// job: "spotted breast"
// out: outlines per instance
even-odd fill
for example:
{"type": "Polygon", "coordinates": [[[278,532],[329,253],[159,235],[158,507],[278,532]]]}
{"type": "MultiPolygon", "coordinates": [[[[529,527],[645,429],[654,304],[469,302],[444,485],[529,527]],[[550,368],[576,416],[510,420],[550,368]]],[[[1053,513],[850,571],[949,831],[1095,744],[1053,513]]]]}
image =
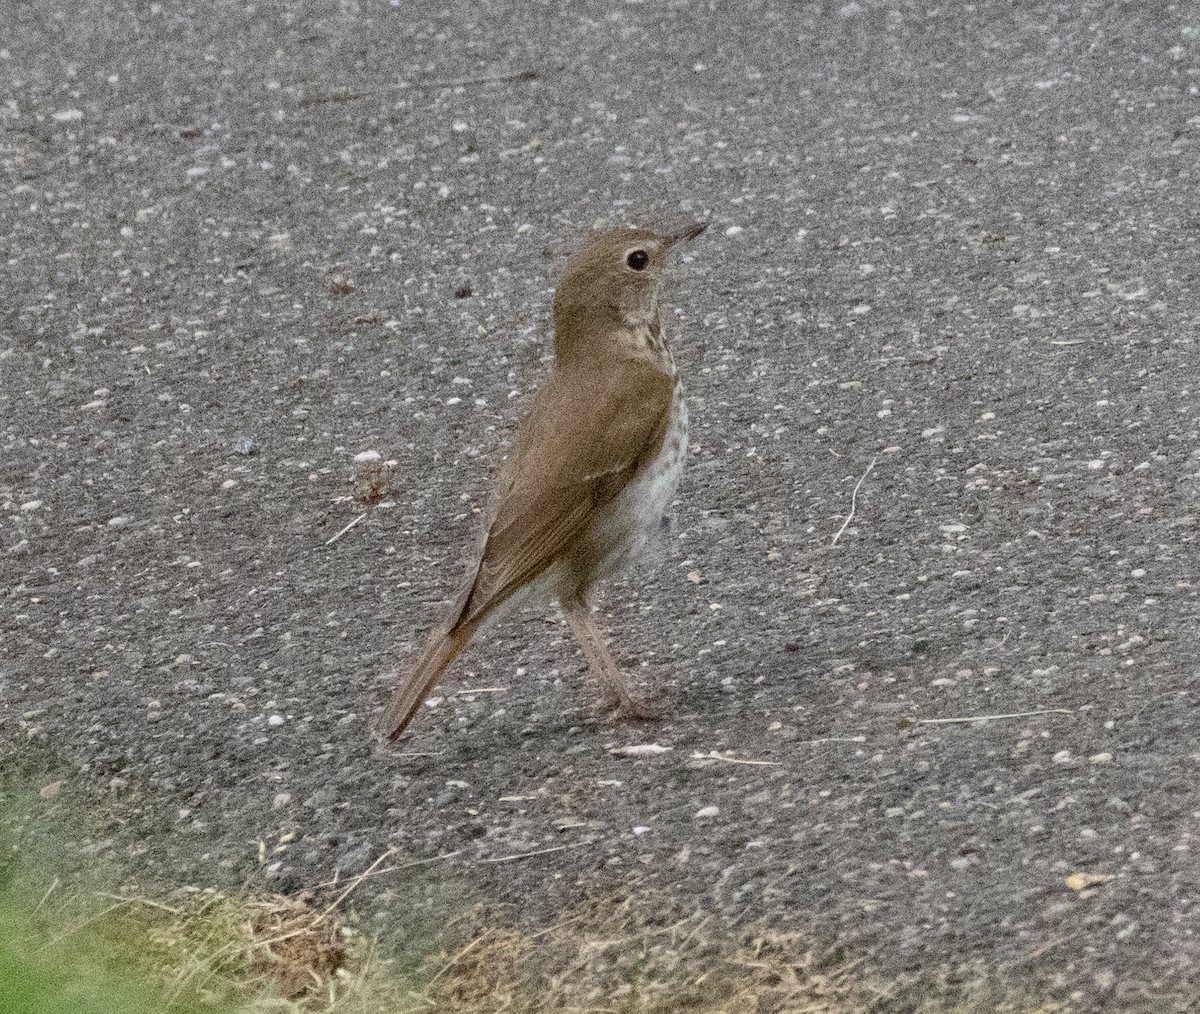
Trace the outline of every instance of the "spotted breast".
{"type": "Polygon", "coordinates": [[[596,577],[609,577],[637,559],[660,526],[677,488],[684,468],[688,445],[688,412],[682,381],[676,370],[672,354],[656,319],[651,326],[637,330],[630,336],[629,344],[638,348],[642,357],[651,360],[658,368],[674,377],[669,421],[661,445],[655,455],[593,524],[591,536],[594,545],[606,547],[601,552],[602,562],[596,569],[596,577]]]}

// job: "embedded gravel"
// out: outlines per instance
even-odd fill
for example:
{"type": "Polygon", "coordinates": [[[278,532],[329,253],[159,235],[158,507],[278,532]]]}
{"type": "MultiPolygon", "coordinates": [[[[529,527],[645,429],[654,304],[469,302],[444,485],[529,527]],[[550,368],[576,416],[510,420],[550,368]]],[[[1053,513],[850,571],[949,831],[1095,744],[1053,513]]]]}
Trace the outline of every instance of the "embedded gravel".
{"type": "Polygon", "coordinates": [[[0,558],[3,562],[0,741],[7,768],[38,785],[63,781],[54,805],[76,807],[82,846],[148,880],[293,889],[361,871],[390,847],[390,863],[449,857],[363,882],[352,900],[371,928],[405,939],[461,903],[484,899],[543,926],[580,898],[619,890],[834,938],[875,977],[918,972],[951,981],[978,966],[1077,1010],[1194,1011],[1200,980],[1198,591],[1200,20],[1188,6],[1114,3],[742,3],[719,13],[692,3],[83,3],[71,8],[36,0],[0,12],[0,243],[5,261],[0,341],[0,558]],[[623,657],[675,699],[669,722],[622,726],[595,714],[576,651],[556,617],[529,610],[492,629],[394,754],[368,733],[395,671],[456,583],[513,421],[549,361],[548,308],[564,250],[596,223],[697,221],[712,223],[681,262],[670,298],[691,405],[692,455],[657,568],[612,586],[604,610],[623,657]],[[654,743],[670,750],[629,755],[613,749],[654,743]]]}

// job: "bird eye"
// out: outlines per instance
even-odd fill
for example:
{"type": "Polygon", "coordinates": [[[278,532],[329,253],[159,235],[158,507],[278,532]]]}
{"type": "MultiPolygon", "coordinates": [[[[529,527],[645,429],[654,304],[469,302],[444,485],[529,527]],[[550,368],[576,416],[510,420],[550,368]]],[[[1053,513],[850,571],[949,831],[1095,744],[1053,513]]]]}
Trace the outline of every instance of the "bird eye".
{"type": "Polygon", "coordinates": [[[635,271],[642,271],[648,266],[650,258],[645,250],[639,248],[631,251],[627,256],[626,263],[629,268],[635,271]]]}

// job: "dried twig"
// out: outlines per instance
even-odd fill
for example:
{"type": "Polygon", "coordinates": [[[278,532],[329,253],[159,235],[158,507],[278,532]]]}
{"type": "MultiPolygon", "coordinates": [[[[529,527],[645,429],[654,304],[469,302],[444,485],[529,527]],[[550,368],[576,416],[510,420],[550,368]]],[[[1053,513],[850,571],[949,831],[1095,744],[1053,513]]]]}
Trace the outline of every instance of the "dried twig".
{"type": "Polygon", "coordinates": [[[861,743],[866,741],[865,735],[857,735],[849,737],[828,737],[799,742],[795,745],[819,745],[834,742],[861,743]]]}
{"type": "Polygon", "coordinates": [[[366,511],[355,518],[345,526],[325,543],[326,546],[330,546],[357,525],[367,516],[366,511]]]}
{"type": "Polygon", "coordinates": [[[690,758],[700,760],[714,760],[734,764],[754,766],[780,766],[780,762],[760,760],[743,759],[721,754],[715,750],[708,753],[693,752],[690,758]]]}
{"type": "Polygon", "coordinates": [[[499,863],[518,860],[582,847],[595,844],[597,840],[590,840],[523,853],[510,854],[504,856],[481,859],[481,863],[499,863]]]}
{"type": "Polygon", "coordinates": [[[836,545],[841,536],[845,531],[855,515],[857,494],[864,481],[875,466],[877,458],[873,456],[865,471],[856,484],[852,492],[852,497],[850,510],[841,527],[831,540],[831,545],[836,545]]]}
{"type": "Polygon", "coordinates": [[[391,90],[415,90],[449,88],[480,84],[515,81],[522,82],[537,80],[540,76],[536,70],[527,68],[519,71],[512,71],[489,75],[483,75],[471,78],[449,79],[436,79],[428,81],[402,82],[391,86],[391,90]]]}
{"type": "Polygon", "coordinates": [[[943,718],[920,718],[913,720],[920,724],[947,724],[981,722],[1012,719],[1050,714],[1074,714],[1068,709],[1042,709],[1027,712],[943,718]]]}
{"type": "MultiPolygon", "coordinates": [[[[370,876],[378,876],[383,874],[407,869],[455,857],[460,854],[462,850],[455,851],[391,866],[380,869],[370,869],[359,875],[357,879],[360,882],[370,876]]],[[[326,887],[337,886],[337,879],[312,886],[313,890],[326,887]]],[[[389,854],[385,852],[384,857],[389,854]]]]}
{"type": "Polygon", "coordinates": [[[655,743],[639,744],[614,748],[610,748],[609,753],[615,756],[637,757],[650,756],[672,751],[673,747],[665,746],[655,743]]]}
{"type": "Polygon", "coordinates": [[[371,89],[360,92],[345,92],[338,94],[309,96],[300,101],[300,106],[304,108],[331,103],[343,103],[379,94],[385,91],[407,91],[452,88],[500,82],[523,82],[538,80],[541,74],[531,69],[524,70],[469,78],[451,79],[435,79],[428,81],[400,82],[381,89],[371,89]]]}

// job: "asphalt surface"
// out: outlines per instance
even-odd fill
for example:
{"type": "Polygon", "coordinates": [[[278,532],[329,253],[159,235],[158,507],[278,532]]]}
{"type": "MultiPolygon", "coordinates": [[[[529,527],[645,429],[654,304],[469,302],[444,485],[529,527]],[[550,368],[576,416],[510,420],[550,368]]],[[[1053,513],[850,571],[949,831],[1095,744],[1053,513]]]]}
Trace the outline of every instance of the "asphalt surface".
{"type": "Polygon", "coordinates": [[[3,579],[0,739],[7,769],[35,786],[57,780],[85,847],[138,879],[290,889],[362,870],[389,847],[400,861],[458,855],[361,885],[353,900],[370,927],[402,938],[464,900],[484,900],[544,926],[579,898],[620,889],[839,940],[872,977],[919,972],[944,983],[980,969],[1079,1010],[1194,1011],[1200,983],[1200,727],[1197,722],[1200,237],[1200,19],[1188,5],[863,3],[839,4],[523,4],[12,4],[0,12],[0,249],[4,258],[0,352],[0,514],[3,579]],[[513,421],[549,360],[548,307],[563,252],[596,223],[712,223],[680,266],[670,298],[691,406],[693,448],[658,567],[611,587],[604,613],[624,659],[675,698],[670,722],[619,726],[596,714],[564,626],[534,610],[507,621],[466,658],[395,757],[368,734],[393,675],[457,581],[513,421]],[[395,459],[394,490],[369,509],[351,498],[358,452],[395,459]],[[672,750],[633,758],[609,750],[650,742],[672,750]],[[485,860],[566,845],[572,847],[498,865],[485,860]],[[942,725],[927,720],[1046,713],[942,725]]]}

